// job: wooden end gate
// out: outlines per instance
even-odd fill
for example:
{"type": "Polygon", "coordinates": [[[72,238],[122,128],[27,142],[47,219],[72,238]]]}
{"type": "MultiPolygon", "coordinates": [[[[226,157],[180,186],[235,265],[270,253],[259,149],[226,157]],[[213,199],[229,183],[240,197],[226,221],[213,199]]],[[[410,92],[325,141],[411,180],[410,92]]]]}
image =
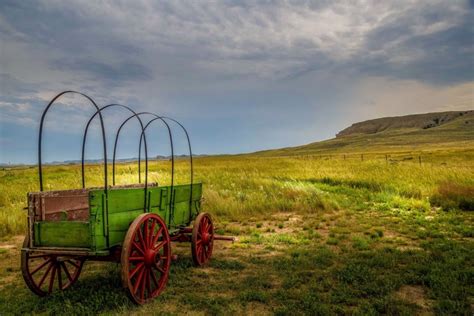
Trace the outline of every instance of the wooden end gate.
{"type": "Polygon", "coordinates": [[[214,240],[234,240],[233,237],[219,236],[214,233],[214,226],[211,215],[201,212],[202,184],[193,182],[193,165],[191,145],[189,136],[184,126],[175,120],[148,112],[137,113],[127,106],[116,104],[110,104],[100,108],[91,98],[84,94],[73,91],[65,91],[56,96],[47,106],[42,115],[40,124],[38,150],[40,192],[28,193],[28,229],[21,252],[21,270],[27,286],[37,295],[44,296],[56,291],[62,291],[73,285],[78,279],[85,261],[90,260],[120,262],[123,285],[135,303],[142,305],[160,294],[167,283],[172,256],[171,251],[171,242],[190,242],[194,265],[201,266],[210,261],[214,240]],[[64,94],[77,94],[87,99],[97,110],[87,123],[82,142],[82,188],[73,190],[43,191],[42,155],[42,141],[43,125],[46,114],[52,105],[64,94]],[[161,121],[167,127],[171,148],[171,186],[161,186],[155,183],[148,183],[148,157],[146,141],[146,129],[153,121],[161,121]],[[115,185],[116,150],[120,133],[125,124],[132,119],[136,119],[141,127],[138,164],[139,183],[131,185],[115,185]],[[84,157],[87,132],[91,122],[98,115],[102,134],[104,166],[104,186],[99,188],[86,188],[84,173],[84,157]],[[169,121],[182,128],[188,140],[190,168],[190,184],[174,185],[174,152],[172,135],[169,121]],[[127,109],[132,114],[120,126],[116,134],[114,146],[112,172],[113,186],[108,185],[108,163],[105,130],[102,111],[114,107],[127,109]],[[141,152],[142,142],[145,154],[145,181],[141,185],[141,152]],[[147,124],[143,124],[142,116],[153,117],[147,124]]]}

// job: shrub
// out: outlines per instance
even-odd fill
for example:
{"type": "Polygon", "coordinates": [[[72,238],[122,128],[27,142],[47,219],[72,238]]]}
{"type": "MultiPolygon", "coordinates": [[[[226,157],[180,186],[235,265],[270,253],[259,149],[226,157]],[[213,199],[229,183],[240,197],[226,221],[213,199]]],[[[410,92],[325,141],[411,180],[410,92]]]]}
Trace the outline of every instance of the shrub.
{"type": "Polygon", "coordinates": [[[436,193],[430,197],[430,204],[441,207],[443,210],[447,210],[458,209],[468,211],[474,211],[474,186],[467,186],[456,184],[450,182],[446,182],[439,185],[436,193]]]}

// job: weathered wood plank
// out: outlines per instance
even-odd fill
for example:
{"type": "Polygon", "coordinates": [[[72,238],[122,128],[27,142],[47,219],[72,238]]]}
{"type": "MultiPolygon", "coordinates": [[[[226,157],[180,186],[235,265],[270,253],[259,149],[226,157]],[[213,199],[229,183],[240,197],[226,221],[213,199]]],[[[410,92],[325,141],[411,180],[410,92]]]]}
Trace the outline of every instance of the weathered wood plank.
{"type": "Polygon", "coordinates": [[[70,221],[64,221],[50,222],[44,221],[42,222],[38,222],[34,224],[35,228],[35,246],[40,247],[44,246],[47,247],[65,247],[86,248],[90,247],[90,235],[89,224],[88,222],[70,221]]]}

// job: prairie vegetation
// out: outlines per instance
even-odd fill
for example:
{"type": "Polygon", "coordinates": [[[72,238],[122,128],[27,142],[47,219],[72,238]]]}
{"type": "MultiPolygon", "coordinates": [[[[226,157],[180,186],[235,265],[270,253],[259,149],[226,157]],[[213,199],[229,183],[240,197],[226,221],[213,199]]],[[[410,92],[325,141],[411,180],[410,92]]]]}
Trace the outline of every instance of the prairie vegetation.
{"type": "MultiPolygon", "coordinates": [[[[218,233],[238,236],[238,242],[231,244],[222,242],[217,244],[211,265],[206,268],[193,268],[188,245],[180,243],[173,248],[180,258],[173,263],[168,287],[159,299],[143,307],[133,306],[121,288],[117,264],[87,263],[78,283],[70,290],[45,298],[37,298],[24,286],[19,267],[19,251],[25,224],[26,193],[38,189],[36,168],[7,169],[0,171],[0,232],[2,239],[0,250],[4,259],[0,264],[0,309],[6,313],[100,313],[139,314],[159,311],[165,314],[193,313],[200,314],[373,314],[471,314],[473,309],[474,219],[472,204],[474,181],[474,150],[459,148],[432,153],[426,161],[395,159],[395,153],[390,160],[368,155],[365,159],[343,159],[342,155],[322,156],[267,157],[256,155],[199,158],[195,160],[195,179],[204,183],[204,198],[203,209],[213,215],[218,227],[218,233]]],[[[80,188],[80,166],[66,166],[49,166],[45,168],[46,189],[80,188]]],[[[153,160],[150,164],[150,181],[169,184],[169,162],[153,160]]],[[[137,164],[119,164],[116,183],[137,183],[137,164]]],[[[103,186],[102,166],[90,164],[87,168],[87,186],[103,186]]],[[[181,184],[189,181],[188,165],[186,159],[177,162],[177,179],[181,184]]]]}

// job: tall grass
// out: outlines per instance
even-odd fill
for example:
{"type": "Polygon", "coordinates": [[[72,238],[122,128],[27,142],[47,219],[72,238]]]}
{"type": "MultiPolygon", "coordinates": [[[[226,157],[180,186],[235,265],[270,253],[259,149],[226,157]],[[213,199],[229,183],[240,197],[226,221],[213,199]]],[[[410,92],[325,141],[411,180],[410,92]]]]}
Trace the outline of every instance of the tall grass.
{"type": "MultiPolygon", "coordinates": [[[[463,191],[456,191],[458,195],[469,194],[474,186],[474,162],[467,156],[463,156],[453,152],[457,162],[454,166],[449,164],[408,162],[389,164],[380,159],[363,161],[336,159],[320,159],[316,157],[294,157],[278,158],[251,156],[209,157],[195,159],[195,179],[204,183],[204,210],[211,212],[220,220],[234,220],[245,221],[247,217],[264,218],[275,212],[314,212],[335,209],[371,209],[404,208],[408,210],[415,208],[421,210],[440,205],[439,200],[431,197],[440,195],[446,186],[468,188],[463,191]]],[[[0,236],[24,233],[26,223],[26,192],[38,191],[37,168],[31,168],[5,169],[0,171],[0,236]]],[[[47,166],[44,170],[45,190],[81,188],[80,165],[69,166],[47,166]]],[[[149,171],[149,182],[157,182],[161,185],[170,185],[170,161],[151,161],[149,171]]],[[[118,164],[116,184],[138,183],[138,168],[136,163],[118,164]]],[[[86,187],[103,186],[103,167],[99,165],[88,165],[86,175],[86,187]]],[[[189,183],[189,165],[187,160],[178,160],[176,164],[175,183],[189,183]]],[[[459,204],[449,208],[460,208],[459,204]]]]}

